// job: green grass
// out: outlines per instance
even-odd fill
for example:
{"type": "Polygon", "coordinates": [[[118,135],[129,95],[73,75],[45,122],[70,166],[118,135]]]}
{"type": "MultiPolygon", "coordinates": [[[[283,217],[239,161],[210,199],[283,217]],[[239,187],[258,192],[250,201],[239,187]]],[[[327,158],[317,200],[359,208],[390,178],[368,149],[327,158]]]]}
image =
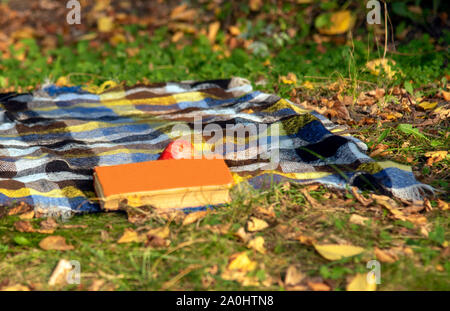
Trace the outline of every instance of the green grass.
{"type": "MultiPolygon", "coordinates": [[[[170,246],[159,250],[140,243],[116,244],[125,228],[135,228],[123,213],[103,213],[73,217],[68,223],[88,225],[83,229],[58,229],[54,234],[64,236],[76,249],[69,251],[43,251],[38,245],[44,234],[17,232],[13,225],[19,217],[9,216],[0,219],[0,284],[24,284],[33,289],[52,289],[46,284],[59,259],[78,260],[81,264],[81,284],[58,287],[62,289],[88,289],[94,280],[104,279],[103,289],[134,290],[156,290],[166,288],[168,280],[177,280],[169,289],[193,290],[206,289],[224,290],[257,289],[283,290],[284,275],[289,265],[297,265],[309,278],[320,277],[335,290],[345,290],[347,277],[366,272],[366,261],[374,259],[373,248],[411,247],[412,254],[401,255],[395,263],[382,263],[380,290],[449,290],[450,269],[444,243],[450,238],[448,212],[439,210],[432,199],[434,210],[427,214],[430,234],[424,237],[413,223],[392,220],[382,207],[365,208],[349,193],[331,192],[322,187],[310,192],[312,196],[329,208],[325,211],[311,209],[297,186],[292,185],[288,191],[280,187],[247,195],[236,194],[232,203],[216,210],[200,222],[186,226],[174,222],[170,223],[170,246]],[[251,273],[261,280],[273,278],[271,286],[243,287],[238,282],[224,280],[221,276],[230,255],[244,250],[259,266],[251,273]],[[276,218],[266,218],[270,227],[255,235],[264,237],[267,254],[261,254],[249,249],[233,234],[238,228],[244,227],[250,216],[258,216],[257,207],[273,206],[276,218]],[[311,247],[291,238],[300,234],[315,238],[318,242],[333,243],[348,242],[367,249],[362,255],[333,262],[325,260],[311,247]],[[355,213],[370,218],[370,225],[349,224],[350,215],[355,213]],[[227,234],[212,233],[208,226],[231,224],[227,234]],[[192,265],[198,266],[186,275],[179,274],[192,265]],[[208,272],[215,264],[219,268],[217,273],[208,272]],[[180,248],[187,241],[195,242],[180,248]]],[[[282,48],[269,45],[269,55],[254,55],[241,49],[234,49],[228,58],[222,51],[214,52],[206,37],[190,38],[191,42],[180,49],[168,41],[169,34],[166,28],[157,29],[151,37],[141,34],[139,26],[126,26],[126,32],[136,40],[115,46],[105,43],[94,49],[87,40],[71,46],[63,46],[43,52],[33,39],[23,40],[22,51],[12,48],[9,60],[0,55],[0,89],[5,90],[34,88],[49,78],[55,81],[60,77],[69,76],[72,84],[99,84],[110,79],[129,84],[190,79],[210,79],[240,76],[255,82],[266,80],[257,89],[289,97],[296,86],[279,83],[279,76],[294,72],[300,85],[307,80],[323,85],[313,90],[301,89],[300,99],[332,96],[335,92],[326,87],[329,83],[348,79],[350,86],[342,93],[357,97],[360,91],[381,87],[386,88],[412,80],[414,88],[426,85],[430,94],[436,94],[446,81],[442,82],[449,69],[445,65],[447,54],[437,51],[427,35],[399,47],[398,52],[414,51],[420,55],[410,56],[390,54],[403,74],[390,79],[371,75],[364,66],[367,61],[381,56],[364,42],[353,42],[353,46],[325,44],[326,54],[319,53],[314,44],[300,44],[292,42],[282,48]],[[23,50],[27,54],[23,61],[15,59],[23,50]],[[128,56],[133,47],[138,49],[136,56],[128,56]]],[[[388,145],[389,155],[376,158],[394,160],[413,166],[414,172],[442,192],[448,192],[448,159],[429,167],[424,165],[426,151],[448,149],[448,128],[437,124],[431,137],[425,134],[426,139],[407,134],[388,123],[366,127],[355,126],[356,136],[368,142],[369,148],[380,142],[388,145]],[[408,147],[403,146],[405,141],[411,142],[408,147]]],[[[155,219],[144,224],[149,227],[162,226],[155,219]]],[[[219,46],[224,46],[219,32],[219,46]]],[[[41,220],[33,220],[36,226],[41,220]]]]}
{"type": "Polygon", "coordinates": [[[20,48],[10,47],[11,58],[5,60],[0,54],[0,65],[3,70],[0,76],[0,87],[7,85],[4,79],[8,79],[8,86],[35,86],[42,83],[48,78],[55,80],[60,77],[70,75],[70,81],[75,84],[93,83],[98,84],[107,80],[124,81],[130,85],[143,81],[158,82],[172,80],[226,78],[233,76],[242,76],[255,82],[261,79],[266,79],[266,85],[258,88],[271,92],[275,91],[286,96],[293,86],[278,84],[278,77],[292,71],[297,75],[300,84],[305,81],[325,82],[322,78],[328,78],[332,81],[342,78],[353,80],[357,86],[364,87],[368,82],[386,87],[401,84],[406,80],[412,80],[416,86],[432,83],[441,79],[449,70],[444,64],[447,57],[444,52],[436,52],[430,38],[426,36],[399,47],[399,52],[416,51],[412,56],[393,54],[392,59],[398,62],[394,69],[399,68],[404,75],[398,74],[392,81],[384,78],[371,75],[365,68],[365,63],[369,60],[381,57],[378,52],[367,52],[372,49],[360,41],[353,42],[353,46],[325,44],[327,51],[323,54],[317,51],[315,44],[302,44],[293,42],[283,47],[270,46],[271,55],[253,54],[239,48],[232,50],[229,57],[225,56],[226,45],[221,43],[222,51],[214,52],[206,36],[189,37],[189,43],[180,48],[175,44],[169,42],[170,34],[166,28],[157,29],[151,37],[141,34],[138,26],[125,26],[127,36],[135,38],[134,42],[120,43],[115,46],[103,42],[99,47],[91,47],[89,41],[80,41],[73,46],[59,46],[58,48],[42,51],[34,39],[22,39],[20,48]],[[25,60],[21,60],[14,58],[26,52],[25,60]],[[130,56],[133,49],[137,49],[136,55],[130,56]],[[264,65],[265,60],[270,60],[270,65],[264,65]],[[361,86],[357,81],[366,81],[361,86]]]}
{"type": "MultiPolygon", "coordinates": [[[[283,280],[288,265],[300,265],[302,271],[310,277],[321,277],[336,290],[344,290],[347,277],[368,271],[365,267],[367,261],[374,259],[373,247],[388,248],[400,245],[411,247],[413,255],[401,256],[396,263],[382,263],[382,283],[377,287],[381,290],[401,289],[414,290],[448,289],[450,272],[447,258],[442,256],[442,239],[448,240],[450,233],[442,230],[449,227],[449,218],[441,211],[435,211],[428,217],[434,231],[439,231],[440,237],[431,234],[428,238],[422,237],[415,227],[394,221],[378,211],[368,210],[354,200],[347,199],[344,207],[322,211],[308,207],[294,184],[288,192],[276,187],[265,192],[260,192],[243,200],[239,195],[235,195],[235,200],[228,206],[215,210],[200,222],[185,226],[173,222],[169,226],[171,233],[169,247],[161,249],[146,247],[141,243],[121,244],[116,243],[125,228],[133,227],[123,213],[110,213],[79,216],[73,218],[67,223],[88,225],[86,229],[59,229],[53,234],[64,236],[69,244],[74,245],[75,249],[70,251],[46,251],[39,248],[38,243],[46,235],[34,233],[19,233],[13,229],[13,224],[19,217],[11,216],[0,219],[0,279],[44,290],[51,289],[46,283],[59,259],[78,260],[81,264],[81,285],[70,285],[55,288],[74,289],[87,289],[96,278],[105,280],[104,288],[123,290],[155,290],[164,288],[165,284],[191,265],[199,265],[196,269],[184,276],[169,289],[195,290],[208,289],[222,290],[263,289],[282,290],[284,285],[274,282],[271,286],[243,287],[236,282],[223,280],[220,275],[227,265],[228,257],[237,252],[246,251],[251,259],[258,262],[258,267],[253,273],[263,280],[268,277],[283,280]],[[264,237],[267,254],[261,254],[247,248],[233,233],[247,221],[250,216],[260,216],[255,207],[273,205],[277,218],[265,218],[271,226],[255,235],[264,237]],[[330,262],[323,258],[311,247],[291,238],[299,233],[316,238],[319,242],[334,243],[343,240],[365,248],[366,252],[358,256],[330,262]],[[349,224],[348,219],[353,212],[373,219],[369,225],[349,224]],[[229,232],[224,234],[214,233],[207,227],[218,224],[231,224],[229,232]],[[25,246],[17,245],[13,239],[18,236],[24,236],[31,244],[25,246]],[[201,280],[208,274],[214,282],[210,285],[204,285],[201,280]],[[220,271],[212,276],[207,270],[216,264],[220,271]],[[194,241],[194,243],[177,249],[185,241],[194,241]],[[445,271],[436,270],[439,264],[445,271]]],[[[149,221],[147,227],[160,227],[160,223],[149,221]]],[[[338,198],[333,202],[341,202],[344,198],[338,198]]]]}

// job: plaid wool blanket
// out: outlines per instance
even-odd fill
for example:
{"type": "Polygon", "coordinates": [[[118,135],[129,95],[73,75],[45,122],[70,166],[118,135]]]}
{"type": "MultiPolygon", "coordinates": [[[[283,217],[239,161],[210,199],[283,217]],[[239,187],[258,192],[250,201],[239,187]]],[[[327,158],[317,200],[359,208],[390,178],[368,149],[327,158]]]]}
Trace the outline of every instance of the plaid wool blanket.
{"type": "Polygon", "coordinates": [[[99,211],[99,206],[95,200],[92,176],[94,167],[155,160],[169,143],[179,137],[198,137],[192,141],[206,149],[215,136],[214,152],[224,157],[237,182],[247,182],[255,188],[288,180],[304,184],[317,183],[341,189],[351,186],[381,191],[403,199],[420,200],[425,191],[432,191],[431,187],[416,181],[409,167],[391,162],[376,162],[365,154],[367,146],[357,138],[338,134],[343,130],[315,111],[307,110],[275,95],[254,91],[247,80],[240,78],[195,82],[165,83],[129,87],[113,86],[104,91],[94,92],[82,87],[59,87],[51,85],[27,94],[0,94],[0,205],[23,201],[36,207],[85,212],[99,211]],[[232,126],[244,129],[244,135],[226,135],[232,126]]]}

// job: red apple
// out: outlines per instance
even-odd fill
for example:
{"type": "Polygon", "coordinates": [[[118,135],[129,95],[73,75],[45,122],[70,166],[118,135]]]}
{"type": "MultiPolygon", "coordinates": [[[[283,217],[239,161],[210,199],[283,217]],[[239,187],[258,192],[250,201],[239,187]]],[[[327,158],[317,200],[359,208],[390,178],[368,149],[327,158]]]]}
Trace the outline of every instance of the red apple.
{"type": "Polygon", "coordinates": [[[189,159],[193,158],[194,154],[194,148],[192,144],[191,143],[184,140],[176,140],[172,142],[168,144],[168,145],[165,149],[160,156],[158,160],[177,159],[189,159]]]}

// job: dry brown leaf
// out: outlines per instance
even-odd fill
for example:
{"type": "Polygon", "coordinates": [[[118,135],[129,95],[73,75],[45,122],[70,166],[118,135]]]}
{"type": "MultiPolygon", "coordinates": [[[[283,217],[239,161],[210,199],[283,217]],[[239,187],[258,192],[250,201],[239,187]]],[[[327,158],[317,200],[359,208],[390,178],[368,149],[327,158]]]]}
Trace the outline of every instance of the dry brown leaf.
{"type": "Polygon", "coordinates": [[[437,202],[438,204],[438,208],[442,210],[443,211],[449,210],[449,204],[446,202],[442,200],[438,199],[437,202]]]}
{"type": "Polygon", "coordinates": [[[269,208],[264,208],[260,206],[259,205],[256,209],[256,213],[272,218],[274,218],[276,215],[274,211],[274,210],[273,206],[267,207],[269,208]]]}
{"type": "Polygon", "coordinates": [[[267,253],[266,252],[264,245],[265,242],[263,237],[259,236],[249,241],[248,246],[248,247],[253,249],[263,254],[267,253]]]}
{"type": "Polygon", "coordinates": [[[67,229],[73,229],[86,228],[89,226],[85,225],[74,225],[68,224],[67,224],[60,225],[60,228],[67,229]]]}
{"type": "Polygon", "coordinates": [[[73,269],[72,265],[69,261],[65,259],[61,259],[53,271],[51,276],[49,279],[48,284],[51,286],[67,284],[67,277],[68,273],[73,269]]]}
{"type": "Polygon", "coordinates": [[[430,201],[428,200],[430,199],[425,198],[424,200],[424,204],[423,204],[425,208],[425,211],[428,212],[432,211],[433,209],[433,208],[430,201]]]}
{"type": "Polygon", "coordinates": [[[370,199],[367,199],[362,195],[358,192],[358,188],[357,187],[353,187],[351,188],[353,196],[364,206],[366,207],[373,203],[373,200],[369,198],[370,199]]]}
{"type": "Polygon", "coordinates": [[[88,290],[89,291],[99,291],[101,288],[105,283],[105,281],[101,279],[94,279],[91,284],[88,290]]]}
{"type": "Polygon", "coordinates": [[[311,206],[313,208],[321,209],[324,208],[319,202],[312,197],[306,189],[301,189],[301,191],[305,198],[311,206]]]}
{"type": "Polygon", "coordinates": [[[230,26],[228,29],[231,35],[235,36],[239,36],[241,32],[240,33],[240,29],[236,26],[230,26]]]}
{"type": "Polygon", "coordinates": [[[414,201],[401,211],[405,214],[405,215],[418,213],[423,210],[425,209],[425,205],[423,201],[414,201]]]}
{"type": "Polygon", "coordinates": [[[366,225],[366,224],[369,220],[369,218],[361,216],[356,214],[352,214],[349,220],[350,223],[361,225],[366,225]]]}
{"type": "Polygon", "coordinates": [[[215,280],[211,275],[207,274],[203,274],[201,278],[201,282],[204,289],[208,289],[214,285],[215,284],[215,280]]]}
{"type": "Polygon", "coordinates": [[[220,22],[216,21],[216,22],[211,23],[208,28],[208,34],[207,36],[210,43],[214,43],[219,29],[220,27],[220,22]]]}
{"type": "Polygon", "coordinates": [[[332,289],[327,284],[319,282],[314,282],[308,281],[307,284],[311,289],[311,290],[316,291],[329,291],[332,289]]]}
{"type": "Polygon", "coordinates": [[[226,234],[228,233],[231,226],[231,224],[229,223],[225,224],[220,224],[212,226],[209,225],[205,226],[204,227],[214,233],[219,234],[226,234]]]}
{"type": "Polygon", "coordinates": [[[287,268],[284,284],[286,288],[287,287],[295,286],[301,283],[301,281],[305,278],[305,274],[304,274],[300,271],[298,271],[294,265],[292,265],[287,268]]]}
{"type": "Polygon", "coordinates": [[[32,211],[33,209],[31,206],[23,202],[20,202],[18,206],[13,207],[8,210],[8,215],[12,215],[23,214],[32,211]]]}
{"type": "Polygon", "coordinates": [[[382,250],[377,247],[375,247],[374,252],[375,255],[379,261],[387,263],[392,263],[398,260],[398,257],[392,252],[388,250],[382,250]]]}
{"type": "Polygon", "coordinates": [[[155,248],[166,247],[170,245],[170,241],[159,236],[153,235],[148,235],[147,238],[147,240],[145,244],[148,248],[148,246],[155,248]]]}
{"type": "Polygon", "coordinates": [[[157,236],[163,239],[164,239],[168,238],[170,234],[170,230],[168,226],[164,226],[162,227],[151,229],[145,234],[148,236],[157,236]]]}
{"type": "Polygon", "coordinates": [[[75,249],[73,245],[68,245],[66,242],[65,238],[61,236],[49,236],[40,241],[39,245],[42,249],[47,250],[60,250],[62,251],[75,249]]]}
{"type": "Polygon", "coordinates": [[[338,101],[334,101],[332,107],[326,110],[325,114],[329,115],[332,117],[336,117],[347,120],[351,120],[350,115],[346,107],[342,102],[338,101]]]}
{"type": "Polygon", "coordinates": [[[214,265],[212,266],[205,271],[213,275],[216,275],[218,271],[218,265],[214,265]]]}
{"type": "Polygon", "coordinates": [[[195,9],[191,9],[187,10],[187,5],[185,4],[181,4],[173,9],[170,15],[170,19],[173,20],[192,21],[194,20],[197,15],[197,13],[195,9]]]}
{"type": "Polygon", "coordinates": [[[425,216],[421,215],[413,214],[414,215],[409,215],[405,217],[402,218],[403,220],[408,221],[412,223],[421,226],[419,225],[423,225],[427,224],[427,219],[425,216]]]}
{"type": "Polygon", "coordinates": [[[296,238],[301,243],[307,245],[314,245],[312,244],[316,243],[316,239],[312,237],[308,236],[306,236],[301,234],[297,236],[296,236],[295,240],[296,238]]]}
{"type": "Polygon", "coordinates": [[[389,146],[385,144],[379,144],[375,146],[373,150],[369,155],[370,157],[374,157],[383,153],[389,148],[389,146]]]}
{"type": "Polygon", "coordinates": [[[245,243],[250,239],[251,235],[247,233],[243,227],[240,227],[234,235],[238,237],[239,239],[245,243]]]}
{"type": "Polygon", "coordinates": [[[40,226],[42,230],[53,230],[57,228],[58,226],[58,224],[53,218],[49,217],[47,219],[43,220],[40,224],[40,226]]]}
{"type": "Polygon", "coordinates": [[[182,225],[188,225],[198,221],[199,220],[204,218],[208,213],[208,211],[199,211],[197,212],[193,212],[188,214],[184,219],[182,225]]]}
{"type": "Polygon", "coordinates": [[[443,97],[445,101],[450,102],[450,92],[444,91],[442,91],[442,97],[443,97]]]}
{"type": "Polygon", "coordinates": [[[397,204],[394,200],[389,197],[384,195],[380,195],[372,194],[372,198],[379,204],[386,208],[394,217],[401,220],[405,220],[405,215],[398,209],[398,205],[397,204]]]}
{"type": "Polygon", "coordinates": [[[175,43],[179,41],[184,35],[184,33],[180,31],[178,31],[172,36],[171,41],[171,42],[175,43]]]}
{"type": "Polygon", "coordinates": [[[29,220],[34,218],[35,214],[35,213],[32,209],[32,211],[27,212],[20,215],[19,218],[22,220],[29,220]]]}
{"type": "Polygon", "coordinates": [[[18,221],[14,223],[14,225],[15,229],[20,232],[24,232],[31,233],[37,231],[33,228],[32,224],[28,221],[18,221]]]}
{"type": "Polygon", "coordinates": [[[249,221],[247,223],[247,230],[250,232],[254,232],[263,230],[269,227],[268,223],[265,221],[261,219],[255,217],[251,217],[249,221]]]}

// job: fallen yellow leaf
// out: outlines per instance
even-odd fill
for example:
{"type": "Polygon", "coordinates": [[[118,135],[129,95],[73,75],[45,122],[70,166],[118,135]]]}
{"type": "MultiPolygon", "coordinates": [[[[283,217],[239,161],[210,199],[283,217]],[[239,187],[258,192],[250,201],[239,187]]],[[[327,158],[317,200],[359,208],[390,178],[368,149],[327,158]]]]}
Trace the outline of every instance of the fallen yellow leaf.
{"type": "Polygon", "coordinates": [[[434,109],[437,105],[437,102],[432,102],[424,101],[418,104],[418,106],[419,106],[425,110],[430,110],[434,109]]]}
{"type": "Polygon", "coordinates": [[[115,46],[116,45],[120,43],[126,43],[126,38],[123,34],[117,33],[113,35],[109,40],[110,43],[115,46]]]}
{"type": "Polygon", "coordinates": [[[234,254],[229,258],[229,263],[227,267],[228,270],[237,270],[245,272],[249,272],[254,270],[257,266],[257,262],[250,260],[246,252],[242,252],[234,254]]]}
{"type": "Polygon", "coordinates": [[[304,87],[308,89],[312,89],[310,90],[314,89],[314,85],[309,81],[305,81],[302,85],[304,87]]]}
{"type": "Polygon", "coordinates": [[[267,253],[266,252],[264,245],[265,242],[263,237],[260,236],[253,239],[248,243],[248,247],[253,249],[263,254],[267,253]]]}
{"type": "Polygon", "coordinates": [[[168,237],[170,233],[170,229],[166,226],[165,226],[158,228],[151,229],[145,234],[152,236],[156,236],[160,238],[164,239],[168,237]]]}
{"type": "Polygon", "coordinates": [[[363,252],[365,249],[357,246],[350,245],[328,244],[319,245],[317,244],[313,244],[316,250],[320,255],[329,260],[339,260],[343,258],[357,255],[363,252]]]}
{"type": "Polygon", "coordinates": [[[330,35],[335,35],[342,34],[350,30],[354,25],[356,20],[354,15],[348,10],[344,10],[332,13],[331,12],[330,21],[330,25],[318,28],[318,30],[321,34],[330,35]]]}
{"type": "Polygon", "coordinates": [[[293,73],[288,73],[288,75],[286,76],[281,76],[281,82],[284,84],[294,84],[294,86],[297,82],[297,78],[295,74],[293,73]]]}
{"type": "Polygon", "coordinates": [[[230,256],[228,265],[221,275],[224,280],[232,280],[236,281],[240,283],[244,286],[258,286],[259,284],[258,278],[255,276],[247,276],[247,273],[254,270],[258,264],[254,261],[250,260],[245,252],[240,252],[242,253],[237,253],[230,256]]]}
{"type": "Polygon", "coordinates": [[[251,218],[247,223],[247,229],[249,232],[253,232],[260,231],[265,229],[269,226],[267,222],[261,219],[259,219],[255,217],[251,217],[251,218]]]}
{"type": "Polygon", "coordinates": [[[1,288],[0,290],[3,291],[30,291],[30,289],[26,286],[20,284],[16,284],[14,285],[6,286],[1,288]]]}
{"type": "Polygon", "coordinates": [[[69,86],[71,85],[70,81],[71,80],[66,77],[66,76],[62,76],[58,78],[55,84],[55,85],[60,86],[69,86]]]}
{"type": "Polygon", "coordinates": [[[359,273],[361,274],[358,274],[354,277],[351,280],[347,285],[346,288],[347,291],[375,291],[376,289],[376,283],[374,282],[367,282],[367,275],[365,274],[359,273]]]}
{"type": "Polygon", "coordinates": [[[51,286],[66,284],[67,282],[67,274],[73,269],[72,265],[69,261],[65,259],[61,259],[53,271],[48,283],[51,286]]]}
{"type": "Polygon", "coordinates": [[[381,70],[379,69],[382,68],[389,78],[392,78],[396,73],[396,71],[392,69],[389,63],[391,63],[395,65],[395,61],[388,59],[376,59],[366,63],[366,66],[372,74],[377,76],[380,75],[381,70]]]}
{"type": "Polygon", "coordinates": [[[193,223],[205,217],[208,213],[208,211],[201,211],[197,212],[193,212],[187,215],[184,219],[182,225],[188,225],[193,223]]]}
{"type": "Polygon", "coordinates": [[[20,215],[19,218],[22,220],[29,220],[33,218],[34,218],[35,214],[35,212],[33,211],[29,211],[31,212],[27,212],[20,215]]]}
{"type": "Polygon", "coordinates": [[[448,151],[431,151],[425,153],[425,157],[427,157],[428,158],[427,163],[427,165],[432,166],[433,164],[438,162],[441,161],[447,157],[448,153],[448,151]]]}
{"type": "Polygon", "coordinates": [[[121,236],[117,242],[118,243],[120,244],[125,243],[138,242],[142,242],[143,240],[143,238],[139,236],[137,232],[134,230],[130,228],[125,228],[123,235],[121,236]]]}
{"type": "Polygon", "coordinates": [[[261,7],[263,3],[262,0],[250,0],[249,5],[249,6],[252,11],[256,11],[260,10],[261,7]]]}
{"type": "Polygon", "coordinates": [[[446,202],[439,199],[437,200],[438,204],[438,208],[444,211],[449,210],[450,208],[449,209],[449,204],[446,202]]]}
{"type": "Polygon", "coordinates": [[[231,35],[235,36],[239,36],[240,34],[240,29],[236,26],[231,26],[228,28],[230,33],[231,33],[231,35]]]}
{"type": "Polygon", "coordinates": [[[97,22],[97,25],[99,32],[110,32],[113,30],[114,26],[114,22],[112,17],[107,16],[103,16],[99,18],[97,22]]]}

